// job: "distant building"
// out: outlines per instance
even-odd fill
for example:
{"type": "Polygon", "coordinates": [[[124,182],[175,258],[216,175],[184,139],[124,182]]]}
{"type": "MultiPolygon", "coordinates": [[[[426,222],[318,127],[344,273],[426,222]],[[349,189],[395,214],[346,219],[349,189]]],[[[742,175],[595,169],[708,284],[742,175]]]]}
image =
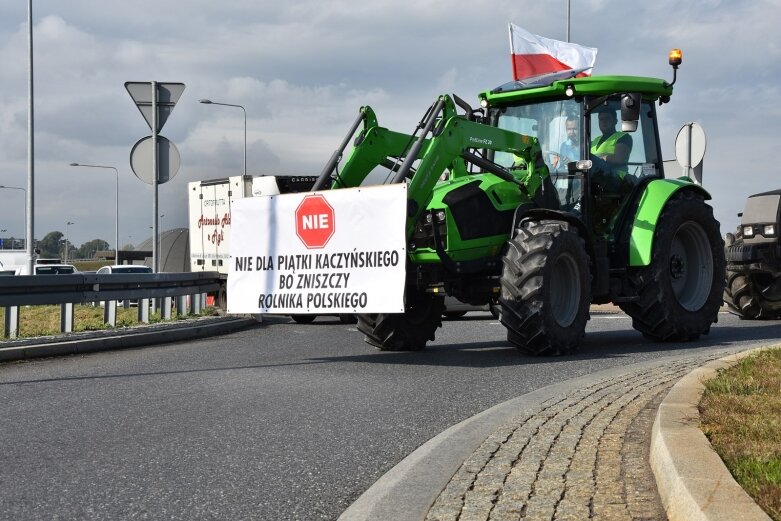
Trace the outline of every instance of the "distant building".
{"type": "MultiPolygon", "coordinates": [[[[160,242],[159,263],[161,272],[189,272],[190,268],[189,237],[189,230],[185,228],[177,228],[162,232],[160,242]]],[[[122,250],[118,252],[120,264],[134,263],[130,260],[143,260],[143,264],[152,267],[152,237],[135,246],[135,250],[122,250]]]]}

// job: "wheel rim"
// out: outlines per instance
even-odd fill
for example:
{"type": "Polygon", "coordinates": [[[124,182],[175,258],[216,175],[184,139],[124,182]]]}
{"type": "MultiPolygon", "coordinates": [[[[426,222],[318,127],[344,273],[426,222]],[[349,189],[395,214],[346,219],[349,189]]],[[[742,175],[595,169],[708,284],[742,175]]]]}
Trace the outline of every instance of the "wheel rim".
{"type": "Polygon", "coordinates": [[[697,311],[704,305],[709,296],[713,277],[713,260],[707,235],[699,224],[692,222],[687,222],[680,226],[676,232],[672,242],[669,263],[669,268],[672,288],[678,302],[686,311],[697,311]]]}
{"type": "Polygon", "coordinates": [[[573,256],[569,254],[563,254],[557,258],[551,272],[550,289],[550,310],[557,323],[562,327],[569,327],[576,319],[581,298],[581,284],[577,264],[573,256]]]}

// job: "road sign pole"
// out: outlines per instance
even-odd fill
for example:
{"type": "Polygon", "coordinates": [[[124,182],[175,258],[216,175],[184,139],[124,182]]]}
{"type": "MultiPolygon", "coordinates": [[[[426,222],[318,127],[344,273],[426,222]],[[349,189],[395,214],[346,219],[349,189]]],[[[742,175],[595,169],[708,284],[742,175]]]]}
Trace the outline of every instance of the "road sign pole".
{"type": "Polygon", "coordinates": [[[158,230],[158,217],[159,213],[158,208],[159,201],[158,196],[159,172],[158,167],[158,125],[157,104],[158,100],[157,85],[156,81],[151,81],[152,91],[152,132],[153,152],[152,156],[153,190],[153,226],[152,243],[153,269],[154,273],[159,273],[159,253],[158,230]]]}
{"type": "Polygon", "coordinates": [[[157,274],[160,270],[159,209],[159,184],[166,182],[174,176],[179,167],[179,156],[175,146],[159,134],[185,87],[184,83],[146,82],[125,82],[125,87],[152,131],[152,135],[139,141],[131,150],[131,166],[135,174],[140,179],[153,185],[152,265],[153,272],[157,274]],[[160,139],[164,141],[164,157],[160,157],[160,139]],[[149,163],[146,154],[150,152],[151,148],[151,172],[147,170],[149,163]],[[144,145],[149,139],[150,146],[144,145]]]}

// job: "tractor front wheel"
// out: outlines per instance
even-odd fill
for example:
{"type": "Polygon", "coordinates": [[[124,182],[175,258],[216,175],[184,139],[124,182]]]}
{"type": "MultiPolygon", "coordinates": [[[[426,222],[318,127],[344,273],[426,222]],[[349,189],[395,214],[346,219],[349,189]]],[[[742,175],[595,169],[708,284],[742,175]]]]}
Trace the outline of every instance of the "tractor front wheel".
{"type": "Polygon", "coordinates": [[[358,330],[364,333],[366,342],[376,347],[382,351],[417,351],[423,349],[427,341],[435,339],[435,332],[442,324],[442,317],[445,307],[443,297],[408,288],[405,295],[405,313],[358,314],[358,330]]]}
{"type": "Polygon", "coordinates": [[[700,335],[709,333],[711,324],[717,321],[725,284],[724,242],[720,234],[718,221],[714,218],[712,209],[699,195],[686,191],[677,193],[666,205],[659,219],[654,237],[651,263],[645,267],[638,268],[629,274],[638,292],[638,301],[618,304],[633,320],[633,327],[649,338],[658,341],[679,341],[696,340],[700,335]]]}
{"type": "Polygon", "coordinates": [[[591,287],[588,256],[582,239],[567,223],[556,221],[524,222],[515,232],[514,236],[509,242],[503,261],[504,265],[501,280],[501,321],[508,331],[507,337],[521,352],[531,355],[562,355],[574,352],[584,335],[586,324],[589,318],[589,306],[591,298],[591,287]]]}

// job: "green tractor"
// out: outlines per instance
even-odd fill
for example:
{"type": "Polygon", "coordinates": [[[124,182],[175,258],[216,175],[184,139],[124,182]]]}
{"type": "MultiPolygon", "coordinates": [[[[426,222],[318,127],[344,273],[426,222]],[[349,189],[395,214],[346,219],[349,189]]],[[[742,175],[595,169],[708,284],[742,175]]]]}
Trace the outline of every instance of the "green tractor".
{"type": "MultiPolygon", "coordinates": [[[[408,245],[404,313],[358,315],[358,327],[368,342],[382,350],[421,350],[441,325],[445,294],[470,304],[493,306],[507,330],[507,339],[525,354],[558,355],[574,352],[583,337],[591,303],[614,303],[632,317],[635,330],[656,341],[687,341],[708,333],[718,314],[724,287],[724,244],[705,189],[688,178],[664,179],[655,105],[669,102],[673,83],[653,78],[621,76],[574,77],[574,70],[509,83],[479,95],[481,108],[475,109],[456,96],[439,96],[411,135],[381,128],[371,107],[363,106],[357,119],[315,183],[313,191],[358,186],[382,172],[387,183],[409,183],[406,234],[408,245]],[[343,157],[351,138],[355,137],[351,151],[343,157]]],[[[669,59],[675,72],[680,62],[680,51],[669,59]]]]}

